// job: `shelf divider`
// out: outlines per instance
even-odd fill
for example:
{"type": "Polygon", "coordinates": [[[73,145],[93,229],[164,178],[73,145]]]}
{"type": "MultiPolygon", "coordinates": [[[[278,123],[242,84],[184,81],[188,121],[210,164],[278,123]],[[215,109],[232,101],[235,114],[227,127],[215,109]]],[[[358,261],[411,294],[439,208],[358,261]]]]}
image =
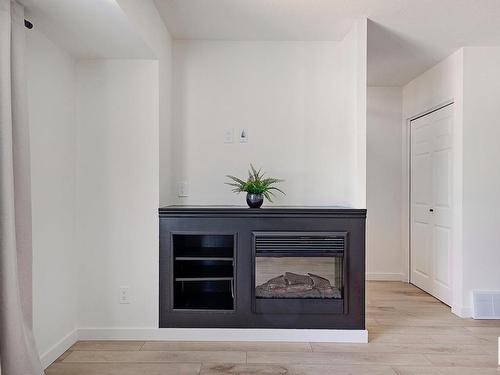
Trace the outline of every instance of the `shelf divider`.
{"type": "Polygon", "coordinates": [[[194,257],[186,256],[185,256],[174,257],[176,261],[232,261],[235,259],[232,257],[200,257],[192,256],[194,257]]]}
{"type": "Polygon", "coordinates": [[[175,281],[179,282],[184,281],[231,281],[235,278],[231,277],[178,277],[180,278],[175,278],[175,281]]]}

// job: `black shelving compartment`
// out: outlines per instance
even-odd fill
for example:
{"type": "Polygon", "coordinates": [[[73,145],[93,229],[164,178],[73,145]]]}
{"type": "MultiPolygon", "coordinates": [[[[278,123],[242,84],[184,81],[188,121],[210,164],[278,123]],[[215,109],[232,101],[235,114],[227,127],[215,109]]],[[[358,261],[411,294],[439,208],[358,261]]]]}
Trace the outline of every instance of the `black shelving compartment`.
{"type": "Polygon", "coordinates": [[[234,235],[204,234],[172,234],[173,271],[172,275],[173,293],[172,306],[174,310],[233,310],[235,297],[234,278],[235,274],[234,241],[234,235]]]}

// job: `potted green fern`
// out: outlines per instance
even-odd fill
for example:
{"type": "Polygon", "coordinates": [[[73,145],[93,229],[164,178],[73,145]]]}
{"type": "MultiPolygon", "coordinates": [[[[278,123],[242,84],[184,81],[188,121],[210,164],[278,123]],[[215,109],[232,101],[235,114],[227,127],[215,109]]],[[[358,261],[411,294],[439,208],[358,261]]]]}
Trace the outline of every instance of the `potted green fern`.
{"type": "Polygon", "coordinates": [[[265,173],[260,171],[262,169],[256,170],[252,164],[250,164],[250,169],[248,172],[248,178],[246,181],[231,175],[226,175],[232,181],[225,183],[233,187],[233,192],[237,193],[246,192],[247,194],[246,199],[247,203],[250,208],[259,208],[263,205],[264,196],[268,201],[272,202],[271,196],[274,196],[276,191],[285,194],[282,190],[273,185],[285,181],[280,179],[270,177],[264,178],[265,173]]]}

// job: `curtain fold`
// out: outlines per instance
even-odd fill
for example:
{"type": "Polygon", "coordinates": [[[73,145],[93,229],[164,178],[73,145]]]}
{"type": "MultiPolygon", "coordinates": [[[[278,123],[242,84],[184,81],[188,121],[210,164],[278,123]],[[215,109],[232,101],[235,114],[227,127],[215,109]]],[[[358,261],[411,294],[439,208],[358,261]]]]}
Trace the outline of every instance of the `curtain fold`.
{"type": "Polygon", "coordinates": [[[43,374],[32,331],[32,265],[30,162],[29,139],[24,58],[25,50],[24,8],[13,0],[0,0],[0,367],[2,375],[36,375],[43,374]]]}

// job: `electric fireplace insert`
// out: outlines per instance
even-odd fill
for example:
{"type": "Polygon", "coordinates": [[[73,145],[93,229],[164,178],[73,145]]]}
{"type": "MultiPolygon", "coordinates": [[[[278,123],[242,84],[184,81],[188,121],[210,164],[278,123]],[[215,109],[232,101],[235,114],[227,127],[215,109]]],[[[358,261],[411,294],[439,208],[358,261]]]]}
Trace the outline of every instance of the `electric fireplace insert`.
{"type": "Polygon", "coordinates": [[[297,312],[326,313],[343,312],[345,246],[348,233],[326,232],[253,232],[254,274],[255,289],[254,296],[254,311],[258,313],[272,312],[273,313],[293,311],[297,312]]]}

